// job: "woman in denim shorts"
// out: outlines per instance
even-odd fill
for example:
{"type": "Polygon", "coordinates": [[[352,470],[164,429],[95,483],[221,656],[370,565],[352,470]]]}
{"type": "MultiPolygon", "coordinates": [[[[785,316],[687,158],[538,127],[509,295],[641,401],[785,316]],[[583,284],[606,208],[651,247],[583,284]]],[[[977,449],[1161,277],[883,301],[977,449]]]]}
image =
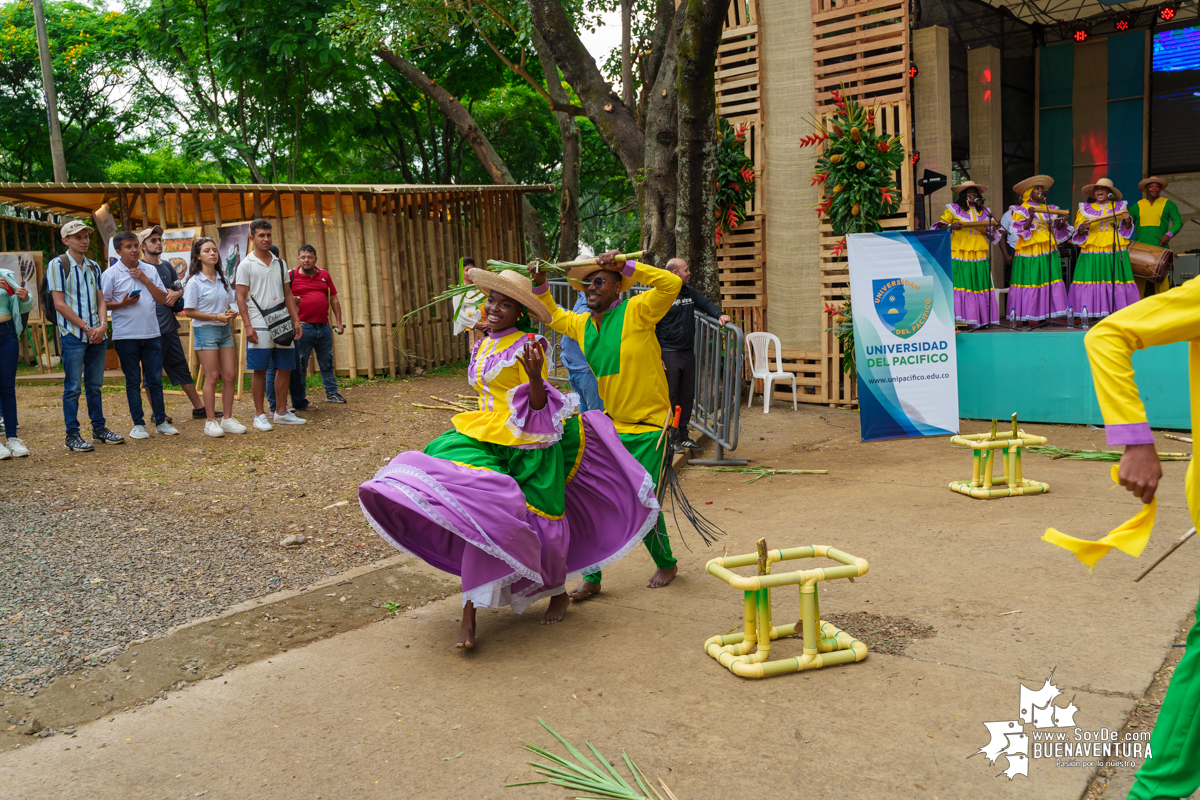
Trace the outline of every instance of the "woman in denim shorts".
{"type": "Polygon", "coordinates": [[[184,290],[184,314],[191,318],[194,346],[206,376],[203,391],[206,414],[205,435],[216,438],[223,437],[226,433],[243,434],[248,429],[233,418],[232,410],[236,385],[237,362],[231,322],[237,316],[235,292],[221,270],[217,245],[213,239],[206,237],[196,240],[192,247],[190,266],[184,290]],[[219,374],[223,382],[222,395],[223,419],[219,424],[215,417],[216,378],[219,374]]]}

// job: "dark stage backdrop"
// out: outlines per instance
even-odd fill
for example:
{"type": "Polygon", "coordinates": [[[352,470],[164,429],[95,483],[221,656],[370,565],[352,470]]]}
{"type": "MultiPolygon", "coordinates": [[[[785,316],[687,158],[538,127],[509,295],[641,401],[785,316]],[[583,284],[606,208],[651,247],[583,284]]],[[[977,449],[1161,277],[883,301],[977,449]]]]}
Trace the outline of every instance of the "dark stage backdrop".
{"type": "Polygon", "coordinates": [[[1197,133],[1200,129],[1200,25],[1156,32],[1153,37],[1151,86],[1150,171],[1156,174],[1174,174],[1200,171],[1200,149],[1197,145],[1197,133]]]}

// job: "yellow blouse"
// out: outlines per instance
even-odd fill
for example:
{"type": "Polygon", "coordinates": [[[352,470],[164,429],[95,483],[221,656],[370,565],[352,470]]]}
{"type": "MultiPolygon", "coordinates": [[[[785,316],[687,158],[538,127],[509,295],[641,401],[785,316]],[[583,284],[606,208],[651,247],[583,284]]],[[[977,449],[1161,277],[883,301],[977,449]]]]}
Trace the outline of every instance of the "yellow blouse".
{"type": "Polygon", "coordinates": [[[1105,253],[1126,250],[1133,233],[1133,223],[1131,219],[1112,220],[1089,224],[1086,235],[1079,231],[1079,226],[1095,218],[1105,216],[1115,212],[1119,215],[1127,209],[1124,201],[1102,205],[1097,203],[1080,203],[1075,220],[1076,233],[1073,240],[1084,253],[1105,253]]]}
{"type": "MultiPolygon", "coordinates": [[[[575,412],[577,406],[546,383],[547,403],[553,415],[553,431],[540,424],[537,432],[525,430],[528,415],[528,376],[519,359],[527,339],[527,334],[514,328],[499,334],[490,333],[476,344],[468,369],[468,383],[479,392],[479,410],[455,415],[451,421],[458,432],[477,440],[505,446],[532,447],[546,446],[561,439],[563,420],[575,412]]],[[[542,337],[534,335],[546,352],[550,352],[548,342],[542,337]]],[[[547,368],[544,361],[540,378],[546,380],[547,368]]]]}
{"type": "MultiPolygon", "coordinates": [[[[986,228],[964,228],[951,233],[951,252],[952,258],[965,261],[977,261],[989,259],[990,240],[986,235],[986,228]]],[[[989,219],[986,212],[970,207],[964,209],[960,206],[947,206],[936,227],[946,228],[956,221],[985,221],[989,219]]]]}
{"type": "Polygon", "coordinates": [[[1054,226],[1055,216],[1034,210],[1030,205],[1021,204],[1011,207],[1014,232],[1019,234],[1014,250],[1016,256],[1042,256],[1056,251],[1058,243],[1070,238],[1072,232],[1069,226],[1054,226]]]}

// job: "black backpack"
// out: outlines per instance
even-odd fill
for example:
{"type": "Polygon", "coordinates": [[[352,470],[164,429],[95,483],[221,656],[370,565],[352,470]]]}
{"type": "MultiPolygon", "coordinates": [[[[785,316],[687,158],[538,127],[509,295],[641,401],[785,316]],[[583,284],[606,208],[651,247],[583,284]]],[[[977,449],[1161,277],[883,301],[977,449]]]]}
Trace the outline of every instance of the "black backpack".
{"type": "MultiPolygon", "coordinates": [[[[57,316],[52,293],[48,284],[49,268],[44,272],[39,289],[44,319],[51,319],[50,314],[56,314],[53,318],[57,323],[57,316]]],[[[52,260],[57,262],[59,267],[61,284],[65,289],[67,285],[67,272],[60,256],[52,260]]],[[[97,268],[97,283],[99,286],[99,272],[97,268]]],[[[55,324],[55,332],[59,328],[55,324]]]]}

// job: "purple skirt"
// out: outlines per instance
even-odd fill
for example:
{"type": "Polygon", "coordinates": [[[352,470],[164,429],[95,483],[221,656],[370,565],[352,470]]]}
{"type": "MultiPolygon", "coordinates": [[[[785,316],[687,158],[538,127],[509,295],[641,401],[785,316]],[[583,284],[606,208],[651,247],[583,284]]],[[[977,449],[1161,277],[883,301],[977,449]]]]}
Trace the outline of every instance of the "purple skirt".
{"type": "Polygon", "coordinates": [[[656,523],[659,507],[652,478],[621,444],[613,425],[603,412],[593,411],[565,421],[563,445],[539,451],[521,450],[522,458],[560,452],[564,462],[565,515],[556,520],[531,510],[517,481],[503,472],[464,465],[414,451],[403,452],[359,488],[360,505],[368,521],[381,536],[400,551],[414,555],[434,567],[462,577],[464,605],[469,600],[478,608],[510,605],[518,614],[538,599],[563,592],[568,575],[594,572],[616,562],[636,546],[656,523]]]}

